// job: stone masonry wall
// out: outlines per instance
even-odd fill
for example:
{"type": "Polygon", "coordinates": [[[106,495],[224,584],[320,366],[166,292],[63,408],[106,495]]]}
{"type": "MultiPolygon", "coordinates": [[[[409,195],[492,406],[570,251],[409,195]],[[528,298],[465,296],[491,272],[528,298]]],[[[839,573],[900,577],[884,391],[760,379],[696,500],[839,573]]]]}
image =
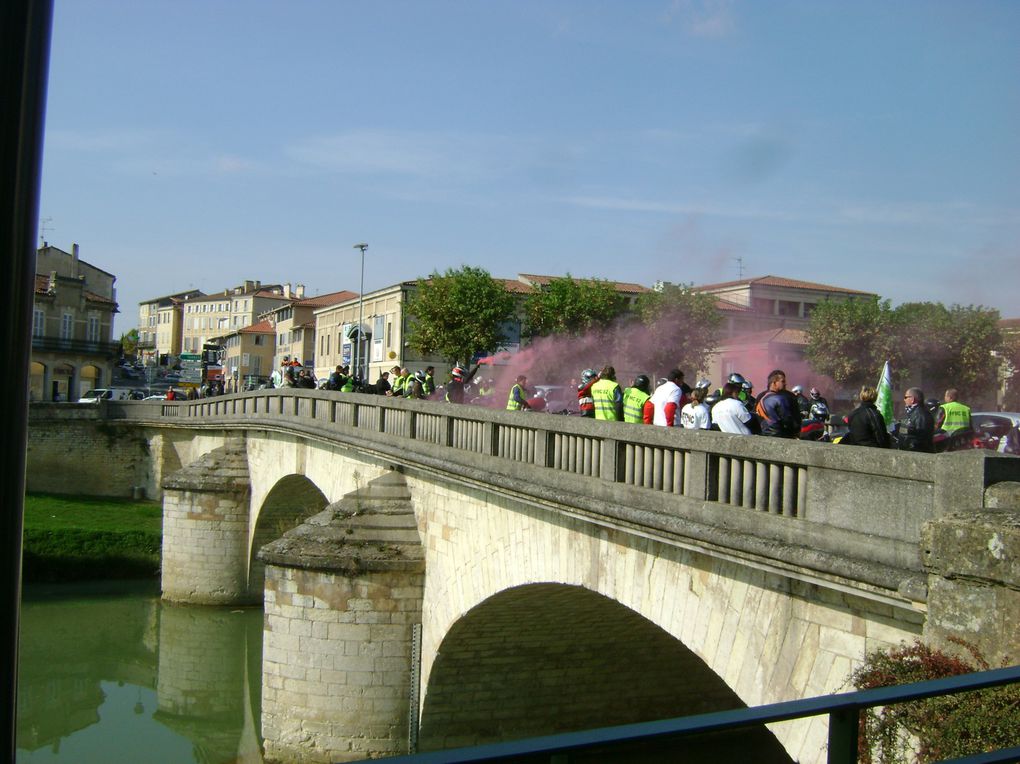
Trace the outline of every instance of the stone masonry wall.
{"type": "Polygon", "coordinates": [[[26,491],[31,492],[131,498],[136,487],[150,485],[151,460],[145,431],[135,425],[123,425],[97,419],[94,412],[83,406],[82,418],[49,419],[39,416],[31,418],[28,434],[26,480],[26,491]]]}
{"type": "Polygon", "coordinates": [[[163,500],[162,589],[164,599],[195,604],[240,604],[252,601],[247,588],[248,557],[248,523],[249,511],[247,494],[238,495],[172,490],[166,489],[163,500]]]}
{"type": "Polygon", "coordinates": [[[406,753],[408,729],[412,625],[420,620],[420,604],[424,583],[422,574],[375,572],[356,577],[268,565],[266,570],[262,721],[267,761],[306,762],[332,762],[406,753]]]}
{"type": "MultiPolygon", "coordinates": [[[[912,639],[921,632],[923,614],[822,587],[788,576],[782,576],[619,531],[604,529],[477,490],[408,479],[425,542],[427,571],[422,653],[423,709],[428,707],[427,694],[435,659],[445,636],[459,619],[489,597],[511,587],[552,581],[580,586],[614,600],[647,618],[687,646],[733,689],[747,706],[837,692],[868,651],[912,639]]],[[[788,752],[802,763],[825,761],[827,726],[823,719],[777,725],[776,734],[788,752]]],[[[571,704],[571,687],[564,687],[563,703],[571,704]]]]}

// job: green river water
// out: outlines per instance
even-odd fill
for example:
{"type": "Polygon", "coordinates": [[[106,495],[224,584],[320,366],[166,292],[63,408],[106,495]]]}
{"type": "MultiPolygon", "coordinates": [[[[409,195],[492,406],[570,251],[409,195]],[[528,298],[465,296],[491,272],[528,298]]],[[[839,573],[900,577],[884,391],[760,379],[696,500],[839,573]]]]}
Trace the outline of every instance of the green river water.
{"type": "Polygon", "coordinates": [[[89,585],[25,586],[21,614],[17,742],[17,763],[105,764],[112,761],[139,764],[255,764],[261,762],[259,729],[262,627],[262,608],[219,608],[172,605],[160,601],[157,582],[117,582],[89,585]]]}

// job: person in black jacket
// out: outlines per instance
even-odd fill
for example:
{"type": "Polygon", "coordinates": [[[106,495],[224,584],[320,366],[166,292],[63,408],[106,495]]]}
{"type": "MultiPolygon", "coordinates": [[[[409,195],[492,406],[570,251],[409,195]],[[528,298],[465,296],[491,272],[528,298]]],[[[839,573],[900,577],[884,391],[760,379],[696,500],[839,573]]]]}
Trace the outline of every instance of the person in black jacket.
{"type": "Polygon", "coordinates": [[[840,443],[885,448],[890,448],[890,438],[883,415],[876,409],[877,389],[870,386],[863,386],[859,392],[860,405],[848,416],[849,431],[840,443]]]}
{"type": "Polygon", "coordinates": [[[931,413],[924,403],[924,394],[920,388],[913,387],[907,390],[904,396],[906,407],[905,415],[901,426],[898,432],[900,450],[934,453],[934,421],[931,413]]]}

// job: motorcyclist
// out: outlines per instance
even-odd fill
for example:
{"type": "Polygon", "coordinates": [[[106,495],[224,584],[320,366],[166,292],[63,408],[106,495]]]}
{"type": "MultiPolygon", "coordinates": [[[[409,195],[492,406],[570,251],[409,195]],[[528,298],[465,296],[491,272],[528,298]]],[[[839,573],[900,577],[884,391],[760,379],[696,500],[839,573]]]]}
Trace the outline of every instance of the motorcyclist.
{"type": "Polygon", "coordinates": [[[803,417],[808,418],[812,405],[812,401],[804,394],[802,385],[796,385],[790,390],[797,397],[797,403],[803,417]]]}
{"type": "Polygon", "coordinates": [[[812,387],[809,392],[810,398],[813,403],[820,402],[828,406],[827,400],[820,392],[816,387],[812,387]]]}
{"type": "Polygon", "coordinates": [[[583,371],[581,375],[581,382],[578,386],[578,393],[577,391],[579,409],[582,416],[590,418],[595,418],[595,407],[594,400],[591,394],[591,388],[598,380],[598,373],[593,369],[588,368],[583,371]]]}
{"type": "Polygon", "coordinates": [[[650,403],[650,381],[648,377],[642,374],[634,379],[633,386],[626,389],[623,395],[623,413],[625,422],[636,423],[652,424],[654,412],[654,405],[650,403]]]}

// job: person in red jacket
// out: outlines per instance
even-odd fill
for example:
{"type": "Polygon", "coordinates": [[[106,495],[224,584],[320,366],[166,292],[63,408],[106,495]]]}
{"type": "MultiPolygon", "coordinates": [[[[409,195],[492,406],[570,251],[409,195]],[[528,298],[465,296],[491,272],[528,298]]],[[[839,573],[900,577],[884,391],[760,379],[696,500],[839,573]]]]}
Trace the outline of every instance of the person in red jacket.
{"type": "Polygon", "coordinates": [[[581,379],[581,383],[578,387],[578,399],[579,409],[582,416],[591,418],[595,418],[595,404],[591,392],[591,388],[598,380],[598,374],[592,369],[586,369],[582,372],[581,379]]]}

